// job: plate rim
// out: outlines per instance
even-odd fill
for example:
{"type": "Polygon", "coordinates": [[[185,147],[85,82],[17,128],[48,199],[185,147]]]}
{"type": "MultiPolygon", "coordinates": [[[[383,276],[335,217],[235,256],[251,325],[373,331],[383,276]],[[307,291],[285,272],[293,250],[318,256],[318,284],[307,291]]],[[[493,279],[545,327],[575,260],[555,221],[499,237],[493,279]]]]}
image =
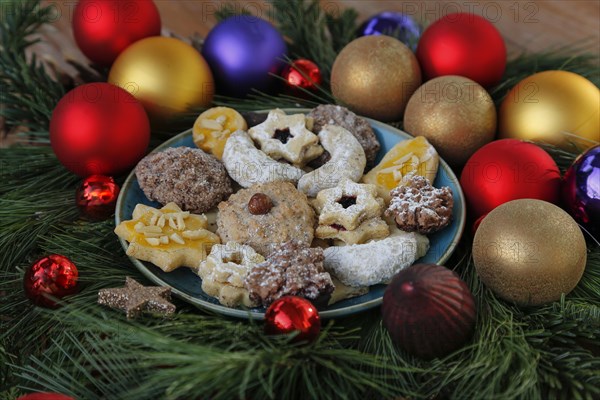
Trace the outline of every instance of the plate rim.
{"type": "MultiPolygon", "coordinates": [[[[133,257],[128,256],[137,269],[149,280],[158,285],[170,287],[172,294],[203,310],[208,310],[220,314],[232,317],[259,320],[264,320],[265,312],[256,312],[249,310],[231,308],[220,304],[214,304],[189,295],[170,285],[154,274],[145,266],[143,262],[133,257]]],[[[459,211],[457,220],[458,228],[449,246],[436,263],[443,265],[453,254],[463,235],[466,222],[465,198],[458,178],[449,165],[440,156],[439,161],[448,178],[455,183],[462,207],[459,211]]],[[[340,309],[319,311],[320,317],[324,319],[343,317],[373,308],[381,304],[384,296],[358,304],[348,306],[340,309]]],[[[117,200],[115,211],[115,227],[122,222],[121,213],[126,193],[129,189],[135,176],[135,166],[127,177],[123,184],[117,200]]],[[[411,139],[415,137],[391,125],[369,118],[364,117],[373,127],[377,126],[405,139],[411,139]]],[[[162,150],[192,132],[192,127],[161,143],[145,156],[162,150]]],[[[284,112],[306,113],[312,110],[307,108],[282,108],[284,112]]],[[[119,241],[125,252],[127,252],[128,242],[119,237],[119,241]]],[[[271,110],[260,110],[255,113],[264,113],[271,110]]]]}

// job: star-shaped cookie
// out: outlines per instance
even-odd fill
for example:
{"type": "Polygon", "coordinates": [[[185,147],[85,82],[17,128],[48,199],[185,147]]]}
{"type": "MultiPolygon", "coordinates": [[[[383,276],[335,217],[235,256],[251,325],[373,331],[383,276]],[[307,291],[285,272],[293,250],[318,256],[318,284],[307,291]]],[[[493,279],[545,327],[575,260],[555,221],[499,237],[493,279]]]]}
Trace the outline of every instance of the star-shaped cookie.
{"type": "Polygon", "coordinates": [[[174,313],[176,308],[170,301],[171,297],[171,291],[170,287],[146,287],[127,276],[124,288],[112,288],[99,290],[97,303],[125,311],[126,315],[128,319],[134,318],[144,313],[157,313],[165,315],[170,315],[174,313]]]}
{"type": "Polygon", "coordinates": [[[182,211],[175,203],[169,203],[159,210],[139,203],[135,208],[131,220],[121,222],[115,229],[115,233],[121,238],[129,242],[126,254],[131,257],[150,262],[167,272],[171,271],[179,267],[184,266],[196,269],[201,261],[205,260],[213,245],[220,243],[220,238],[215,234],[207,230],[208,222],[205,216],[182,211]]]}
{"type": "Polygon", "coordinates": [[[309,127],[312,125],[312,120],[307,120],[304,114],[286,115],[281,109],[276,109],[269,112],[267,119],[262,123],[251,128],[248,133],[252,139],[259,143],[261,150],[268,155],[275,159],[283,159],[296,166],[302,167],[307,163],[321,155],[324,150],[319,144],[319,138],[307,128],[307,122],[309,127]]]}

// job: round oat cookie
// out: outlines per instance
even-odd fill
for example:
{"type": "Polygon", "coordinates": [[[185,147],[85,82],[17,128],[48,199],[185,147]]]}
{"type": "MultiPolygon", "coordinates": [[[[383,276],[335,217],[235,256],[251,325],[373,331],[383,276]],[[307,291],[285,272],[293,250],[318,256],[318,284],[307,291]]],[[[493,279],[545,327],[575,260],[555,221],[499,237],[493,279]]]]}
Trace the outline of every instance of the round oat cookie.
{"type": "Polygon", "coordinates": [[[298,191],[291,182],[275,181],[255,185],[231,195],[227,201],[222,202],[218,205],[217,226],[217,232],[224,243],[232,241],[250,246],[264,256],[268,256],[278,244],[286,242],[293,239],[306,246],[310,246],[313,239],[316,222],[315,212],[309,204],[306,196],[298,191]],[[248,206],[251,198],[258,193],[262,193],[270,198],[272,205],[265,213],[254,214],[249,211],[248,206]]]}
{"type": "MultiPolygon", "coordinates": [[[[364,150],[367,162],[367,168],[374,165],[380,148],[380,144],[375,134],[368,121],[344,107],[337,105],[330,104],[328,105],[321,105],[312,110],[307,116],[314,119],[313,132],[320,132],[325,125],[336,125],[342,127],[350,132],[358,141],[364,150]]],[[[325,152],[310,165],[317,166],[322,165],[329,160],[329,154],[325,152]]]]}
{"type": "Polygon", "coordinates": [[[187,147],[167,148],[161,152],[150,154],[140,161],[135,170],[140,187],[148,199],[165,204],[173,202],[183,209],[195,213],[207,212],[232,193],[232,181],[222,163],[213,156],[201,150],[187,147]]]}

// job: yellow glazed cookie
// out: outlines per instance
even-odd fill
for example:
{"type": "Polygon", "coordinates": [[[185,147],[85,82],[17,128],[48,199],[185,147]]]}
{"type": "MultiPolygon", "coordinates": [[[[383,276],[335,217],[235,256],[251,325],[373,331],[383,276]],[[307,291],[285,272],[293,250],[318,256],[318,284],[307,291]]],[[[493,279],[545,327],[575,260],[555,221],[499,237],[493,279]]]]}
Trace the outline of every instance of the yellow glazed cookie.
{"type": "Polygon", "coordinates": [[[378,194],[388,202],[390,198],[389,192],[400,184],[404,176],[414,171],[419,175],[427,178],[432,182],[434,181],[437,173],[439,162],[439,157],[434,147],[429,143],[425,137],[420,136],[410,140],[401,141],[388,151],[379,164],[363,177],[363,182],[378,185],[378,194]]]}
{"type": "Polygon", "coordinates": [[[247,124],[242,115],[232,108],[224,107],[215,107],[207,110],[200,114],[193,125],[193,142],[201,149],[212,154],[221,161],[226,142],[231,134],[238,130],[247,130],[247,124]]]}
{"type": "Polygon", "coordinates": [[[202,280],[202,288],[205,293],[218,299],[221,304],[230,307],[237,307],[241,305],[248,307],[256,307],[259,303],[252,301],[249,297],[249,292],[244,286],[244,281],[249,271],[256,265],[264,261],[264,257],[257,253],[249,246],[242,245],[234,242],[229,242],[225,245],[214,245],[206,260],[201,262],[199,268],[198,273],[202,280]]]}
{"type": "Polygon", "coordinates": [[[182,211],[175,203],[169,203],[160,209],[140,204],[135,207],[131,220],[121,222],[114,230],[117,235],[128,242],[127,255],[145,261],[153,263],[164,271],[169,272],[182,266],[197,268],[200,262],[205,259],[212,246],[221,242],[219,236],[207,230],[208,222],[205,216],[182,211]]]}

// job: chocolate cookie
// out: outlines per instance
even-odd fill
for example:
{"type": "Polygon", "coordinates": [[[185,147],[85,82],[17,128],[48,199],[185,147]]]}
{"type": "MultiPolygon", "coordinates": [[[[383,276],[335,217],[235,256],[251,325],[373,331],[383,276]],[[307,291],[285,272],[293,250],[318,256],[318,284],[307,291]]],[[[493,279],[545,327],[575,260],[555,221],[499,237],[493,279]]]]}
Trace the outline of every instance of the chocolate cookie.
{"type": "Polygon", "coordinates": [[[309,204],[305,195],[301,193],[290,182],[276,181],[262,184],[256,184],[246,189],[240,190],[218,205],[217,226],[217,232],[225,243],[231,241],[251,246],[259,253],[266,256],[279,244],[294,239],[307,246],[312,243],[316,221],[315,212],[309,204]]]}
{"type": "Polygon", "coordinates": [[[165,204],[173,202],[183,209],[196,213],[202,213],[210,210],[233,192],[231,179],[227,173],[223,164],[213,156],[208,154],[201,150],[187,147],[167,148],[161,152],[150,154],[140,161],[135,170],[140,187],[148,199],[165,204]]]}
{"type": "MultiPolygon", "coordinates": [[[[373,166],[380,148],[380,144],[374,132],[370,126],[367,120],[358,116],[346,108],[336,105],[321,105],[312,110],[307,117],[313,118],[314,122],[313,128],[313,132],[318,133],[326,125],[336,125],[344,128],[353,134],[359,142],[363,148],[367,159],[367,168],[373,166]]],[[[325,153],[314,161],[309,165],[316,167],[322,165],[329,160],[329,154],[325,153]]]]}
{"type": "Polygon", "coordinates": [[[450,187],[443,187],[439,189],[432,186],[427,178],[412,173],[404,178],[400,186],[394,189],[390,193],[391,199],[389,207],[385,212],[386,217],[394,217],[397,227],[404,231],[411,232],[415,231],[424,234],[429,234],[437,231],[449,224],[452,218],[453,200],[453,196],[450,187]]]}
{"type": "Polygon", "coordinates": [[[300,296],[313,301],[317,300],[325,304],[334,288],[330,275],[324,270],[323,261],[323,248],[311,248],[297,241],[291,241],[277,246],[265,262],[255,265],[248,274],[245,281],[245,287],[249,290],[250,299],[267,306],[276,300],[284,296],[300,296]]]}

